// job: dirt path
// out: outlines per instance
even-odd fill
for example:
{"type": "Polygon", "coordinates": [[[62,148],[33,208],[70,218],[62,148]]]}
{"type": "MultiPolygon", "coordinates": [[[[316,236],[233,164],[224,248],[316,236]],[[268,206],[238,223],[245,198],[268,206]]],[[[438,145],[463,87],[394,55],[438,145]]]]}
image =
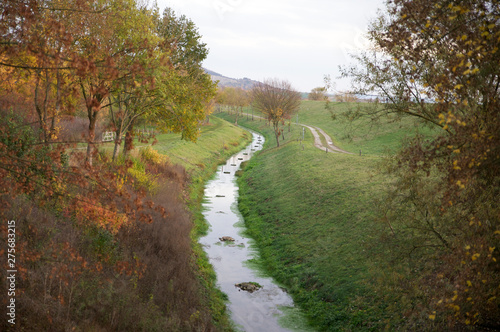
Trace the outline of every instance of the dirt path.
{"type": "Polygon", "coordinates": [[[320,128],[319,127],[315,127],[302,124],[298,124],[310,129],[310,130],[314,137],[315,142],[314,145],[318,148],[323,150],[327,150],[327,152],[334,152],[352,154],[352,153],[341,149],[333,144],[333,142],[330,136],[320,128]],[[319,136],[318,131],[324,137],[327,144],[327,146],[323,145],[323,144],[319,136]]]}
{"type": "MultiPolygon", "coordinates": [[[[353,153],[343,150],[333,144],[333,142],[330,136],[320,128],[299,123],[298,125],[308,128],[311,132],[314,138],[314,146],[324,151],[334,153],[340,153],[353,154],[353,153]],[[320,133],[324,138],[327,143],[326,147],[322,142],[320,137],[320,133]]],[[[254,117],[266,120],[264,117],[253,115],[254,117]]]]}

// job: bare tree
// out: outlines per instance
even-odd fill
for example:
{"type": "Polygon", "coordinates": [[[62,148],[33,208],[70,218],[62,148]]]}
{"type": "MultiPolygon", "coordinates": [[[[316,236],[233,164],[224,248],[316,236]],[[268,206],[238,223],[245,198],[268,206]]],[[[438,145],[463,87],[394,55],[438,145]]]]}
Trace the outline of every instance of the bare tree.
{"type": "Polygon", "coordinates": [[[299,92],[294,89],[288,81],[276,79],[266,79],[263,83],[259,83],[254,86],[251,94],[253,107],[263,113],[272,124],[277,142],[277,146],[279,147],[279,137],[283,130],[280,126],[280,124],[284,124],[285,119],[290,119],[299,109],[301,101],[301,96],[299,92]]]}

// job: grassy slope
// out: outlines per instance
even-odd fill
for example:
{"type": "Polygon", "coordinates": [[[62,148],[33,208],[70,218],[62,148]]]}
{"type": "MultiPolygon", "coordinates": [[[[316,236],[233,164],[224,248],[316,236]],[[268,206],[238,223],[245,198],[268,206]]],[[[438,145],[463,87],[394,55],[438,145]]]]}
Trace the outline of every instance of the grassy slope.
{"type": "MultiPolygon", "coordinates": [[[[325,103],[316,101],[303,101],[299,114],[299,122],[320,127],[327,132],[338,146],[346,150],[357,153],[361,150],[363,154],[377,155],[381,155],[386,152],[386,149],[393,151],[400,147],[400,141],[409,135],[413,135],[417,132],[424,134],[429,134],[430,130],[426,127],[412,119],[405,119],[392,123],[386,120],[382,120],[375,125],[368,120],[362,121],[356,121],[351,124],[338,115],[350,108],[353,109],[359,104],[347,103],[332,103],[333,108],[331,112],[324,107],[325,103]],[[332,120],[332,113],[337,115],[336,121],[332,120]]],[[[366,106],[366,104],[361,104],[361,107],[366,106]]]]}
{"type": "Polygon", "coordinates": [[[194,227],[191,235],[196,264],[199,272],[199,276],[204,288],[204,297],[220,330],[233,330],[225,311],[225,295],[216,288],[216,276],[205,253],[197,241],[198,237],[206,231],[208,226],[205,221],[201,212],[201,204],[204,193],[204,184],[214,174],[216,167],[230,156],[244,147],[251,139],[251,134],[220,119],[211,116],[210,124],[202,127],[201,135],[196,143],[180,140],[180,134],[162,134],[157,137],[158,143],[153,146],[159,152],[167,155],[172,163],[181,165],[185,167],[191,180],[189,186],[189,199],[188,204],[194,217],[194,227]]]}
{"type": "MultiPolygon", "coordinates": [[[[360,330],[381,329],[385,324],[386,316],[381,298],[384,294],[376,294],[373,286],[380,271],[375,259],[382,254],[376,245],[378,239],[377,230],[384,226],[373,219],[378,197],[389,180],[377,172],[378,164],[385,149],[396,149],[400,144],[397,139],[405,136],[409,127],[416,127],[408,121],[401,127],[392,124],[377,130],[377,135],[362,135],[352,141],[346,137],[335,142],[343,148],[356,151],[361,147],[367,154],[357,155],[327,154],[313,147],[311,134],[306,130],[304,149],[297,140],[302,130],[294,126],[281,148],[277,149],[272,133],[263,121],[246,121],[246,117],[240,117],[239,123],[264,133],[267,138],[266,145],[267,149],[250,161],[240,179],[240,206],[251,236],[255,238],[262,255],[262,265],[275,277],[289,288],[296,302],[306,310],[312,322],[322,330],[360,330]]],[[[323,104],[316,102],[303,102],[298,122],[319,126],[333,137],[343,130],[342,125],[331,120],[329,113],[323,109],[323,104]]]]}

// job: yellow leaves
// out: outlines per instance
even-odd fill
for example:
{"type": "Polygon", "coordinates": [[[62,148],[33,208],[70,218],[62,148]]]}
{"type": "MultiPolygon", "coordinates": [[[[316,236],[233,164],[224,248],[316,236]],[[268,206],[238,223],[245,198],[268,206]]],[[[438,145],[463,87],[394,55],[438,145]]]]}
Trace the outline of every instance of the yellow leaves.
{"type": "Polygon", "coordinates": [[[460,149],[457,149],[453,150],[453,153],[458,154],[460,153],[460,149]]]}
{"type": "Polygon", "coordinates": [[[457,165],[457,161],[458,162],[456,159],[453,163],[453,169],[457,170],[461,170],[461,167],[457,165]]]}
{"type": "Polygon", "coordinates": [[[496,235],[500,235],[500,230],[497,230],[492,234],[496,235]]]}
{"type": "Polygon", "coordinates": [[[480,254],[479,253],[475,253],[471,258],[473,262],[474,261],[477,260],[480,256],[480,254]]]}
{"type": "Polygon", "coordinates": [[[458,84],[453,88],[459,90],[464,86],[462,84],[458,84]]]}
{"type": "Polygon", "coordinates": [[[466,282],[468,287],[472,287],[472,284],[470,280],[467,280],[466,282]]]}
{"type": "Polygon", "coordinates": [[[489,29],[492,29],[496,26],[494,25],[496,24],[492,23],[487,26],[489,29]]]}
{"type": "Polygon", "coordinates": [[[407,16],[407,14],[405,14],[401,16],[401,19],[405,19],[407,16]]]}
{"type": "Polygon", "coordinates": [[[472,70],[468,69],[466,70],[461,74],[465,75],[468,75],[471,71],[472,70]]]}
{"type": "Polygon", "coordinates": [[[470,245],[466,245],[465,248],[466,250],[470,250],[471,246],[470,248],[470,245]]]}
{"type": "Polygon", "coordinates": [[[459,180],[456,182],[456,184],[460,189],[464,189],[465,187],[465,185],[461,182],[463,181],[459,180]]]}
{"type": "Polygon", "coordinates": [[[471,72],[471,74],[475,74],[480,71],[479,70],[478,68],[474,68],[471,72]]]}
{"type": "Polygon", "coordinates": [[[434,320],[435,320],[436,316],[436,311],[433,311],[433,313],[429,315],[429,319],[434,320]]]}

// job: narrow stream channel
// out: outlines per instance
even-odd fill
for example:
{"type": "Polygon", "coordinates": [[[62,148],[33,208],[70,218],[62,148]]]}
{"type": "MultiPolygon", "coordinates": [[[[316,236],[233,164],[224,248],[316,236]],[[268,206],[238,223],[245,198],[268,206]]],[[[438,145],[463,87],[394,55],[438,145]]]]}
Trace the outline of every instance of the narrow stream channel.
{"type": "Polygon", "coordinates": [[[270,278],[262,275],[261,271],[254,270],[244,262],[259,255],[251,246],[251,240],[243,236],[244,226],[243,219],[237,208],[238,187],[236,183],[235,172],[239,169],[242,162],[250,159],[254,152],[262,149],[263,138],[257,134],[253,133],[253,142],[243,150],[229,158],[226,164],[219,167],[215,178],[207,183],[205,190],[204,216],[210,225],[209,233],[200,240],[217,274],[218,286],[229,298],[228,308],[232,319],[241,330],[249,332],[258,331],[292,331],[281,326],[278,321],[283,314],[282,310],[293,307],[293,299],[270,278]],[[241,290],[234,285],[243,282],[256,282],[264,287],[252,293],[241,290]],[[235,242],[224,242],[219,240],[225,235],[233,238],[235,242]]]}

